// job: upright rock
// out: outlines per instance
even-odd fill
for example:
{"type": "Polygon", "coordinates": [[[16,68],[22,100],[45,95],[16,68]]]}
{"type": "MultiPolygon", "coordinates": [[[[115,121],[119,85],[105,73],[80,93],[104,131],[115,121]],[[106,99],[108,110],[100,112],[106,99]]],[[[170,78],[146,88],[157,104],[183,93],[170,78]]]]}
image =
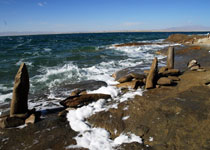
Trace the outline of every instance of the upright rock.
{"type": "Polygon", "coordinates": [[[167,68],[170,69],[174,69],[174,47],[169,47],[168,50],[167,63],[167,68]]]}
{"type": "Polygon", "coordinates": [[[10,109],[10,116],[14,116],[16,114],[24,114],[28,112],[28,102],[29,84],[29,77],[26,65],[24,64],[26,63],[22,63],[15,77],[15,81],[13,90],[13,94],[10,109]]]}
{"type": "Polygon", "coordinates": [[[155,80],[157,76],[158,72],[157,74],[158,68],[158,59],[155,57],[153,61],[148,75],[146,80],[146,84],[145,88],[148,89],[156,87],[155,86],[155,80]]]}

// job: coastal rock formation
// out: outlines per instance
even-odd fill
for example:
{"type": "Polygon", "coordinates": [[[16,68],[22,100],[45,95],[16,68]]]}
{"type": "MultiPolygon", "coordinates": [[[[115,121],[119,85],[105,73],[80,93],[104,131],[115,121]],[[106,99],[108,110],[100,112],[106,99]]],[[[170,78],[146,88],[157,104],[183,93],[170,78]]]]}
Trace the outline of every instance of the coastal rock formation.
{"type": "Polygon", "coordinates": [[[100,99],[107,99],[111,98],[111,96],[106,94],[84,94],[86,95],[72,96],[71,96],[60,102],[61,105],[65,107],[74,107],[72,108],[78,107],[82,107],[80,106],[86,105],[94,101],[96,101],[100,99]]]}
{"type": "Polygon", "coordinates": [[[15,81],[14,85],[13,94],[11,102],[10,111],[10,116],[12,116],[16,114],[24,114],[28,112],[28,102],[29,84],[29,77],[26,65],[23,63],[22,63],[15,77],[15,81]]]}
{"type": "Polygon", "coordinates": [[[155,82],[157,81],[155,81],[157,77],[158,63],[158,59],[155,57],[152,63],[149,74],[148,75],[146,81],[146,87],[144,88],[148,89],[156,87],[155,86],[155,82]]]}

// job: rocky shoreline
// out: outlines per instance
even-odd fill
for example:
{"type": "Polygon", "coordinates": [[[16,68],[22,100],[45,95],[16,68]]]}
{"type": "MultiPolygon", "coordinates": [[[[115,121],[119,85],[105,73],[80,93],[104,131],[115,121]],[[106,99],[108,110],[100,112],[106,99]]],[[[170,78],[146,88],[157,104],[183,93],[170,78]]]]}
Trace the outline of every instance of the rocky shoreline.
{"type": "MultiPolygon", "coordinates": [[[[119,104],[118,109],[111,109],[107,111],[103,111],[91,116],[88,121],[95,126],[105,128],[111,134],[111,138],[113,139],[123,132],[131,132],[141,137],[143,140],[143,144],[136,143],[122,144],[117,148],[124,149],[153,149],[157,150],[172,149],[210,149],[210,136],[208,135],[210,119],[210,102],[209,97],[210,90],[209,86],[210,80],[210,72],[209,51],[208,47],[199,46],[199,48],[195,48],[194,44],[186,47],[175,47],[175,59],[174,68],[179,69],[182,73],[179,78],[178,84],[170,86],[163,86],[145,91],[143,96],[136,96],[131,101],[127,101],[119,104]],[[206,71],[201,72],[188,70],[187,67],[187,63],[195,58],[206,71]],[[122,118],[126,116],[130,117],[126,119],[122,118]]],[[[57,114],[61,109],[48,111],[45,115],[42,116],[41,120],[34,124],[31,124],[26,127],[21,129],[17,128],[4,129],[0,129],[1,138],[0,139],[0,149],[65,149],[69,145],[75,144],[76,140],[72,139],[78,134],[71,129],[65,117],[58,117],[57,114]]],[[[167,50],[160,50],[159,53],[164,54],[167,50]]],[[[137,82],[141,85],[140,80],[137,82]]],[[[77,149],[84,149],[82,148],[74,148],[77,149]]]]}

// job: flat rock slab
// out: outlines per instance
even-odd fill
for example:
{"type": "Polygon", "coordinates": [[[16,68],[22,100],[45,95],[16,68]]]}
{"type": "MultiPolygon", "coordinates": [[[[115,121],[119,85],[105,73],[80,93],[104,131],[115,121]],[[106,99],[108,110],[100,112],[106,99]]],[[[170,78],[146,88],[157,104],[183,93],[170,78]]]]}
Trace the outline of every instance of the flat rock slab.
{"type": "Polygon", "coordinates": [[[106,94],[85,94],[83,95],[75,96],[71,96],[64,100],[60,102],[61,105],[65,107],[77,107],[81,106],[86,105],[94,101],[96,101],[100,99],[107,99],[111,98],[111,96],[106,94]]]}

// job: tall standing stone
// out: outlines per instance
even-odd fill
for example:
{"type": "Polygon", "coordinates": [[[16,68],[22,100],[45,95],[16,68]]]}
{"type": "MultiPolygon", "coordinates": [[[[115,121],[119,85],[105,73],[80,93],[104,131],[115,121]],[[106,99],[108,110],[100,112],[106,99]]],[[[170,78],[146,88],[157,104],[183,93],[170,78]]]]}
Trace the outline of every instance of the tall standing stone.
{"type": "Polygon", "coordinates": [[[156,87],[155,86],[155,80],[157,76],[158,72],[158,59],[155,57],[153,61],[148,75],[146,80],[146,84],[145,88],[148,89],[156,87]]]}
{"type": "Polygon", "coordinates": [[[174,69],[174,47],[169,47],[168,50],[167,63],[167,68],[170,69],[174,69]]]}
{"type": "Polygon", "coordinates": [[[28,102],[29,84],[29,77],[26,65],[24,64],[26,63],[22,63],[15,77],[15,81],[13,90],[13,94],[10,107],[10,116],[12,116],[16,114],[24,114],[28,112],[28,102]]]}

